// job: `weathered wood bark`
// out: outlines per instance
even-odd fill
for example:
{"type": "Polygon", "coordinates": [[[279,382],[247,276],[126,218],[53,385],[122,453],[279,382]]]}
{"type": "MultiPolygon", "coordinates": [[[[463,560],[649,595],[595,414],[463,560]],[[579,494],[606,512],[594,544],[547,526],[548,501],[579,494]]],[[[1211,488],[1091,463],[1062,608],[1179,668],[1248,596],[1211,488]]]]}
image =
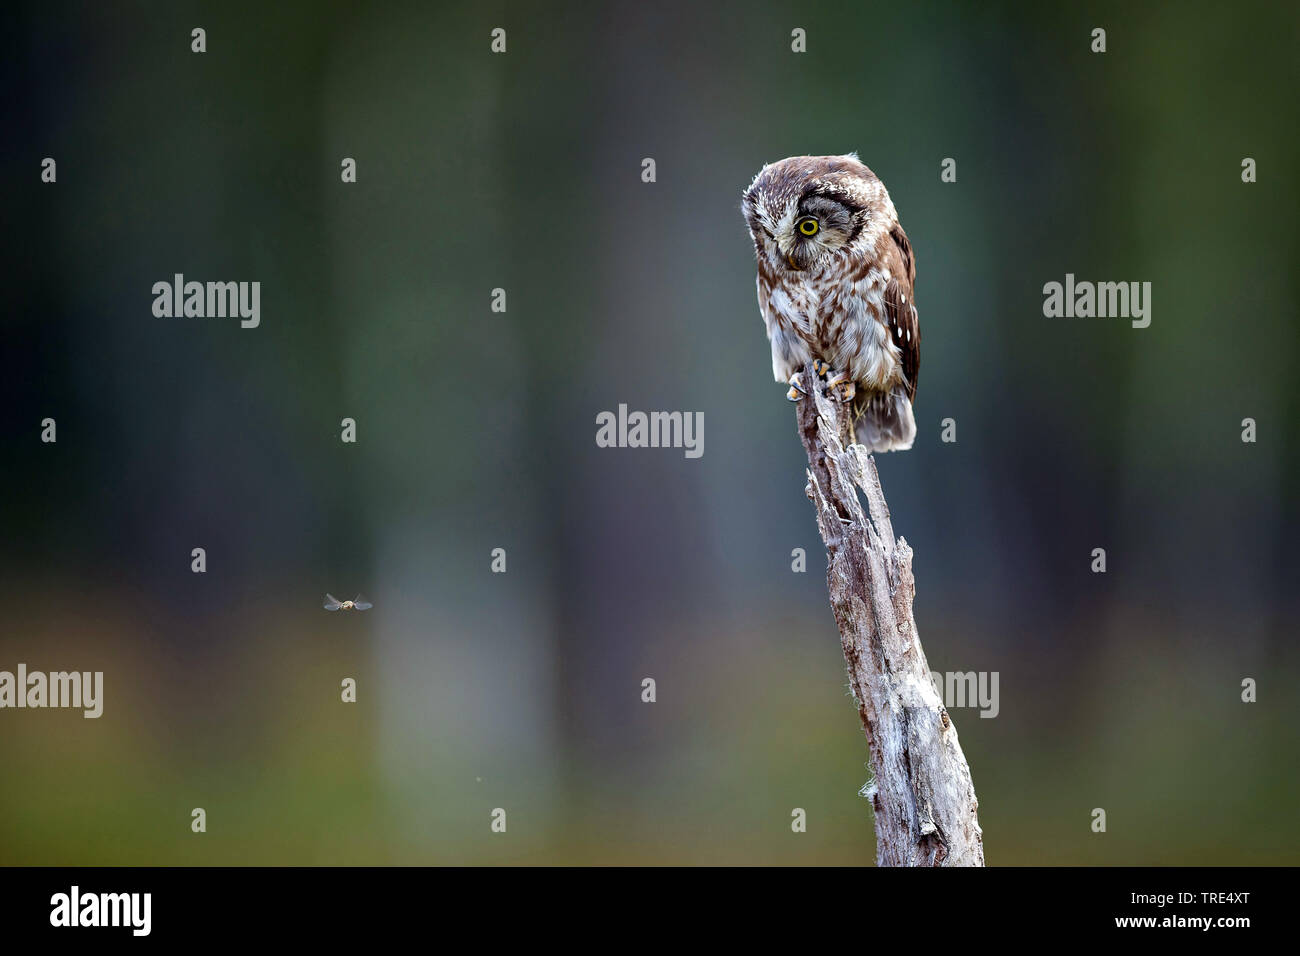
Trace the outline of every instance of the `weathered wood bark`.
{"type": "Polygon", "coordinates": [[[957,732],[932,681],[912,615],[915,586],[912,570],[912,551],[903,538],[896,540],[874,461],[863,446],[850,444],[849,408],[826,396],[812,367],[804,369],[804,381],[813,384],[808,395],[798,403],[798,426],[809,460],[807,492],[816,509],[818,525],[828,553],[828,592],[839,629],[851,686],[869,747],[873,779],[863,790],[874,806],[878,866],[984,866],[982,839],[970,769],[959,744],[957,732]],[[867,500],[865,512],[858,496],[859,487],[867,500]]]}

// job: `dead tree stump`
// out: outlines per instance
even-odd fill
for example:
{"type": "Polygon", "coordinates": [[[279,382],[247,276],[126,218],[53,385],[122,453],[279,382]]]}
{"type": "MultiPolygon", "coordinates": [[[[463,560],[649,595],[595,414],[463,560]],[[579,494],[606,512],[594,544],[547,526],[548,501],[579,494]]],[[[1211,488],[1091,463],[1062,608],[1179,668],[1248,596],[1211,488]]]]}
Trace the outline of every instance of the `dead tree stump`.
{"type": "Polygon", "coordinates": [[[873,779],[862,790],[873,804],[879,866],[984,866],[982,836],[970,770],[958,740],[957,731],[932,680],[913,617],[914,582],[911,549],[903,538],[896,539],[874,461],[863,446],[851,444],[850,409],[824,394],[824,386],[810,365],[803,373],[810,393],[798,403],[798,427],[809,461],[807,489],[828,554],[827,590],[839,629],[851,687],[869,748],[873,779]],[[860,488],[867,502],[865,511],[858,494],[860,488]]]}

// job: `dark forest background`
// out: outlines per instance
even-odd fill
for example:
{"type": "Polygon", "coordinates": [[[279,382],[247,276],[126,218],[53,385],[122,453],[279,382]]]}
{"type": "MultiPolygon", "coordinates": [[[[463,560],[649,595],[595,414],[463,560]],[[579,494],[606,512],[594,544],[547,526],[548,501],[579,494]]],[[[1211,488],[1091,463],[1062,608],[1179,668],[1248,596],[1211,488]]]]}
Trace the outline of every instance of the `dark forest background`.
{"type": "Polygon", "coordinates": [[[975,780],[989,864],[1297,863],[1298,508],[1296,6],[1292,4],[203,4],[39,4],[10,6],[3,31],[5,272],[0,464],[0,668],[104,670],[104,717],[61,711],[0,711],[0,863],[869,863],[874,857],[864,744],[847,688],[792,412],[772,378],[738,196],[762,164],[791,154],[857,151],[887,185],[916,251],[923,342],[915,450],[878,459],[896,528],[915,548],[916,618],[934,670],[999,672],[1000,715],[952,710],[975,780]],[[262,323],[153,317],[151,285],[179,272],[195,280],[260,280],[262,323]],[[595,415],[619,407],[704,412],[704,454],[595,447],[595,415]],[[1078,279],[1152,282],[1152,324],[1043,318],[1043,283],[1078,279]],[[366,614],[326,614],[324,592],[375,601],[366,614]],[[507,29],[508,53],[489,53],[489,31],[507,29]],[[338,701],[345,676],[358,679],[359,703],[338,701]],[[488,831],[494,807],[508,810],[508,834],[488,831]],[[340,183],[341,158],[357,159],[358,183],[340,183]],[[191,548],[207,548],[208,572],[190,573],[191,548]],[[191,808],[207,809],[208,833],[190,833],[191,808]],[[808,811],[808,833],[790,833],[791,808],[808,811]],[[1239,701],[1244,677],[1259,681],[1258,703],[1239,701]],[[39,182],[45,156],[57,159],[57,185],[39,182]],[[342,418],[358,421],[358,443],[339,441],[342,418]],[[808,573],[791,573],[791,549],[807,549],[808,573]],[[57,444],[40,442],[42,418],[57,419],[57,444]],[[506,548],[508,572],[490,573],[490,551],[506,548]],[[1092,28],[1107,29],[1107,53],[1090,53],[1092,28]],[[190,53],[192,28],[206,29],[208,53],[190,53]],[[790,52],[792,28],[807,30],[808,53],[790,52]],[[1241,182],[1242,158],[1257,160],[1258,183],[1241,182]],[[1107,809],[1107,833],[1090,832],[1094,807],[1107,809]],[[640,701],[645,676],[657,680],[658,703],[640,701]],[[642,158],[656,159],[657,183],[640,181],[642,158]],[[957,443],[939,441],[943,418],[957,421],[957,443]],[[1258,442],[1240,441],[1244,417],[1257,420],[1258,442]],[[1090,573],[1096,547],[1106,548],[1108,573],[1090,573]],[[507,289],[508,312],[488,309],[496,287],[507,289]],[[957,159],[957,182],[939,181],[945,157],[957,159]]]}

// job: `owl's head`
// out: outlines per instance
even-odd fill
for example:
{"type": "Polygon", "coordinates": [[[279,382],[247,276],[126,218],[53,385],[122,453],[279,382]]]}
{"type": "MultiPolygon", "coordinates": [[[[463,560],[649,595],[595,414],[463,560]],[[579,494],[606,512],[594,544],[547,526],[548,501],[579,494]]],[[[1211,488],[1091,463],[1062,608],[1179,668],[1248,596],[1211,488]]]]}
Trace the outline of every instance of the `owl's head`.
{"type": "Polygon", "coordinates": [[[773,271],[816,269],[842,257],[869,252],[882,232],[888,229],[896,214],[882,183],[853,153],[841,156],[795,156],[764,166],[744,194],[741,206],[759,258],[768,260],[773,271]]]}

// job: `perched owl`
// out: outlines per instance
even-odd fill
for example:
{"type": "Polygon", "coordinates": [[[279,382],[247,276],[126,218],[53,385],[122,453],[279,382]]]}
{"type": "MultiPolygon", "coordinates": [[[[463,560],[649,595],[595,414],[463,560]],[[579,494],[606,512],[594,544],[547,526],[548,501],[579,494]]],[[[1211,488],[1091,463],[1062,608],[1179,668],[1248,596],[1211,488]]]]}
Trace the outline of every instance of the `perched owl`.
{"type": "Polygon", "coordinates": [[[771,344],[775,379],[789,384],[788,398],[797,402],[815,383],[803,382],[801,370],[811,360],[834,397],[852,404],[856,440],[874,452],[910,449],[916,432],[912,408],[919,367],[919,325],[913,298],[915,271],[912,249],[883,183],[853,154],[842,156],[795,156],[763,167],[743,196],[742,208],[756,248],[758,301],[771,344]]]}

